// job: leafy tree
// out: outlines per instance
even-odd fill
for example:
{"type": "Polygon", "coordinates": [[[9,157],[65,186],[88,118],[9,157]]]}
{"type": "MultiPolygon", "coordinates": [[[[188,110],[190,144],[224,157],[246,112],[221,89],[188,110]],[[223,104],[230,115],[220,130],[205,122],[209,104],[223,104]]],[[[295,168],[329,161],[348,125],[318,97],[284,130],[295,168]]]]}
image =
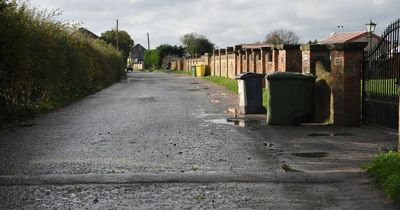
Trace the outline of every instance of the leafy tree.
{"type": "Polygon", "coordinates": [[[280,44],[298,44],[300,39],[299,38],[293,31],[282,29],[277,29],[267,34],[264,41],[265,44],[275,44],[273,45],[280,44]]]}
{"type": "Polygon", "coordinates": [[[316,39],[313,41],[309,40],[308,44],[318,44],[318,40],[316,39]]]}
{"type": "Polygon", "coordinates": [[[160,53],[157,49],[155,50],[147,50],[144,55],[144,63],[146,68],[158,68],[160,64],[160,53]]]}
{"type": "MultiPolygon", "coordinates": [[[[118,38],[119,48],[123,53],[123,55],[126,59],[129,55],[129,53],[134,44],[134,42],[130,35],[125,31],[118,31],[118,38]]],[[[112,45],[116,46],[117,31],[113,29],[114,30],[104,32],[101,34],[100,39],[101,39],[112,45]]]]}
{"type": "Polygon", "coordinates": [[[159,50],[160,58],[160,64],[161,66],[165,66],[168,62],[171,59],[175,57],[183,57],[185,54],[185,48],[181,46],[173,45],[174,46],[167,44],[163,44],[157,47],[158,52],[159,50]]]}
{"type": "Polygon", "coordinates": [[[181,41],[183,45],[186,49],[186,51],[189,55],[193,56],[197,55],[201,55],[205,53],[211,53],[214,49],[214,44],[203,35],[199,35],[195,33],[189,33],[181,37],[181,41]]]}

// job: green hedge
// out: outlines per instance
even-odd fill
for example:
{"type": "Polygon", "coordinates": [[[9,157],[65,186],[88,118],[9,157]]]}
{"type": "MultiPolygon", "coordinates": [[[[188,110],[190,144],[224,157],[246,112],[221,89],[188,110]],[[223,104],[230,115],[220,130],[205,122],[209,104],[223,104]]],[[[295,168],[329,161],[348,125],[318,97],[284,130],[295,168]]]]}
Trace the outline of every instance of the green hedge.
{"type": "Polygon", "coordinates": [[[60,106],[83,97],[110,85],[119,80],[123,73],[124,63],[122,54],[111,46],[100,40],[91,38],[79,32],[77,27],[72,26],[54,20],[55,14],[31,9],[25,3],[20,4],[15,1],[0,0],[0,122],[10,121],[60,106]]]}

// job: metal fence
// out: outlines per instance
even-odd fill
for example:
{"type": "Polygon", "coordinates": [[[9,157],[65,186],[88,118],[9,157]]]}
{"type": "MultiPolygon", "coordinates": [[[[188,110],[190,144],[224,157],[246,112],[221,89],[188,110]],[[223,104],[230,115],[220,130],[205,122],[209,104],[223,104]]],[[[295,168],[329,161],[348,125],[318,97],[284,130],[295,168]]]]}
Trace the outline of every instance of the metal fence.
{"type": "Polygon", "coordinates": [[[364,57],[363,80],[363,112],[362,117],[364,122],[370,124],[382,127],[396,129],[398,128],[398,117],[399,105],[398,86],[400,66],[400,51],[399,47],[400,37],[400,19],[387,26],[379,42],[375,46],[371,46],[365,53],[364,57]]]}

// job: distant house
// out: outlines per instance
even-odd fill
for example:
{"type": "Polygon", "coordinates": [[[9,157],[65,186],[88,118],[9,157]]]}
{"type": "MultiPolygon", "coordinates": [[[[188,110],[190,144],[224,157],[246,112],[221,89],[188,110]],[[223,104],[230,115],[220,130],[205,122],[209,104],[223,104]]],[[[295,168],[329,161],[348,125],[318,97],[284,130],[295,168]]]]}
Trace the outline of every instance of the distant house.
{"type": "MultiPolygon", "coordinates": [[[[327,38],[321,41],[320,44],[334,44],[341,43],[360,42],[368,42],[368,32],[362,31],[358,31],[360,32],[346,32],[334,33],[327,38]]],[[[377,34],[372,33],[372,39],[371,44],[374,45],[378,43],[381,39],[377,34]]],[[[367,49],[369,48],[369,44],[366,48],[367,49]]]]}
{"type": "Polygon", "coordinates": [[[144,60],[144,54],[146,50],[141,44],[136,44],[131,50],[128,57],[128,62],[139,63],[143,62],[144,60]]]}
{"type": "Polygon", "coordinates": [[[84,34],[89,37],[95,39],[99,39],[99,36],[98,36],[92,32],[85,28],[82,27],[77,30],[82,33],[83,34],[84,34]]]}

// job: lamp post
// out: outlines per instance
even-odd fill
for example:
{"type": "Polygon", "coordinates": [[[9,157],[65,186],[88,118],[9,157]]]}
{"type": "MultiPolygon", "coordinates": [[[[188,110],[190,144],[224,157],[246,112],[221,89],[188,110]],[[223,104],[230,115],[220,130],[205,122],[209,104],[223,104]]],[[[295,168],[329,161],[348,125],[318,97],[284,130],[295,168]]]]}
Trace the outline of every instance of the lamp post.
{"type": "Polygon", "coordinates": [[[372,22],[372,20],[370,20],[370,22],[366,24],[366,29],[368,33],[368,41],[369,49],[371,52],[372,48],[372,33],[375,31],[376,27],[377,24],[372,22]]]}

